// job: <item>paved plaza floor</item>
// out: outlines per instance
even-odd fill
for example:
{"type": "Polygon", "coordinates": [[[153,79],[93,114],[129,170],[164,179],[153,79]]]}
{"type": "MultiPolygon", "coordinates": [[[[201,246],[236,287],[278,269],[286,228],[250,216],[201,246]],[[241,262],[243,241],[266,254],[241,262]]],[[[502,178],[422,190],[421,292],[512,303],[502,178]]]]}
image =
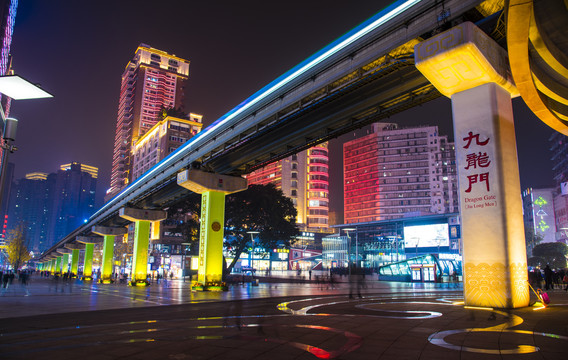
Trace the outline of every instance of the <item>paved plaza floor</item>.
{"type": "Polygon", "coordinates": [[[447,359],[568,359],[568,293],[560,289],[550,292],[551,304],[546,309],[536,310],[532,307],[510,311],[464,308],[461,288],[455,284],[415,284],[368,281],[359,298],[355,288],[350,299],[350,283],[329,284],[303,283],[269,283],[234,285],[226,292],[191,292],[188,283],[170,281],[168,285],[154,284],[147,288],[133,288],[119,284],[104,285],[76,282],[57,282],[35,277],[27,288],[15,283],[0,293],[0,359],[103,359],[364,359],[447,359]]]}

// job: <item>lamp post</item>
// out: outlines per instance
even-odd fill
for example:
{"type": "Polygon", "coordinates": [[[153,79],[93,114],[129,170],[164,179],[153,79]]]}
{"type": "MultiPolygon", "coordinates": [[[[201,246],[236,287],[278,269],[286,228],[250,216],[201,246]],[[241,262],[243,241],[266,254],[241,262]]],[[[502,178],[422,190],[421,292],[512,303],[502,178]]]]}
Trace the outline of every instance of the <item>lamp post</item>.
{"type": "Polygon", "coordinates": [[[251,235],[252,246],[252,250],[253,251],[249,252],[249,265],[251,268],[251,273],[254,278],[253,268],[254,270],[252,253],[254,252],[254,235],[260,233],[257,231],[247,231],[247,233],[251,235]]]}
{"type": "MultiPolygon", "coordinates": [[[[0,76],[0,93],[15,100],[47,98],[54,96],[32,83],[17,75],[9,75],[7,76],[0,76]]],[[[18,120],[5,117],[4,110],[0,103],[0,115],[2,122],[3,132],[2,137],[4,140],[2,147],[3,153],[0,165],[0,207],[3,200],[3,192],[5,176],[8,158],[8,154],[17,150],[16,146],[10,145],[10,141],[15,141],[18,120]]]]}
{"type": "Polygon", "coordinates": [[[182,274],[183,282],[185,282],[186,272],[186,268],[187,250],[187,246],[190,245],[191,245],[191,243],[185,242],[180,244],[184,247],[183,259],[183,263],[182,274]]]}
{"type": "MultiPolygon", "coordinates": [[[[349,241],[348,242],[348,266],[349,276],[351,276],[351,259],[350,255],[351,251],[351,238],[349,232],[350,231],[356,231],[356,228],[344,228],[343,231],[345,231],[349,241]]],[[[357,246],[357,233],[356,236],[356,256],[355,263],[357,264],[358,251],[357,246]]]]}

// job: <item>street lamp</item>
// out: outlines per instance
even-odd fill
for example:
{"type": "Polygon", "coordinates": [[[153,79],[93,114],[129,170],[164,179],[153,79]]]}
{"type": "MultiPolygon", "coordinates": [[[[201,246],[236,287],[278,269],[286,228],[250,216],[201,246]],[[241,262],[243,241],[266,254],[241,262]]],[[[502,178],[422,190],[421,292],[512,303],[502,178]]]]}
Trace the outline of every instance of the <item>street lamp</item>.
{"type": "Polygon", "coordinates": [[[254,276],[252,269],[254,269],[254,267],[252,261],[253,261],[252,254],[254,251],[254,235],[260,233],[257,231],[247,231],[247,233],[251,235],[252,245],[252,250],[253,251],[249,252],[249,265],[251,268],[251,274],[254,276]]]}
{"type": "Polygon", "coordinates": [[[183,262],[183,266],[182,273],[183,282],[185,282],[186,272],[186,268],[187,250],[187,246],[191,245],[191,243],[187,242],[181,243],[181,245],[184,246],[183,262]]]}
{"type": "MultiPolygon", "coordinates": [[[[15,100],[47,98],[54,96],[32,83],[17,75],[9,75],[7,76],[0,76],[0,93],[15,100]]],[[[17,148],[9,143],[15,140],[18,120],[5,117],[4,110],[0,103],[0,115],[2,122],[3,132],[2,137],[4,141],[1,147],[3,151],[2,160],[0,164],[0,207],[3,200],[3,193],[5,174],[7,166],[8,154],[17,150],[17,148]]]]}
{"type": "MultiPolygon", "coordinates": [[[[341,229],[346,232],[349,241],[348,250],[348,267],[349,275],[351,275],[351,260],[350,256],[351,246],[351,238],[349,234],[349,231],[356,231],[356,228],[343,228],[345,229],[341,229]]],[[[355,264],[357,264],[358,253],[357,234],[356,232],[356,255],[355,264]]]]}

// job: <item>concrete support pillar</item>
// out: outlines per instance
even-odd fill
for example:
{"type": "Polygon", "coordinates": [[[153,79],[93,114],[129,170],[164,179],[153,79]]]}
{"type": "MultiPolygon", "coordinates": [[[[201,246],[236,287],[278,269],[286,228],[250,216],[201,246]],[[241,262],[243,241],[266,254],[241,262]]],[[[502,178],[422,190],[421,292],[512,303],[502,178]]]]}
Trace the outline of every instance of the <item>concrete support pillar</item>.
{"type": "Polygon", "coordinates": [[[62,256],[57,256],[56,259],[55,269],[55,273],[60,274],[61,274],[62,258],[62,256]]]}
{"type": "Polygon", "coordinates": [[[70,272],[70,276],[73,277],[77,277],[78,273],[79,258],[80,248],[81,250],[84,246],[85,245],[79,243],[74,242],[72,243],[68,243],[63,246],[71,252],[70,259],[71,257],[70,272]]]}
{"type": "Polygon", "coordinates": [[[119,216],[135,223],[134,243],[133,252],[131,278],[130,284],[133,286],[145,286],[149,285],[147,278],[148,256],[150,233],[150,226],[151,222],[157,222],[166,219],[167,215],[165,211],[157,210],[146,210],[130,208],[121,208],[119,211],[119,216]]]}
{"type": "Polygon", "coordinates": [[[84,262],[82,279],[85,280],[91,280],[92,278],[92,267],[93,263],[94,247],[95,243],[87,243],[85,245],[84,262]]]}
{"type": "Polygon", "coordinates": [[[55,258],[51,260],[50,268],[50,272],[53,273],[55,273],[56,269],[56,260],[57,262],[56,258],[55,258]]]}
{"type": "Polygon", "coordinates": [[[69,271],[69,253],[64,253],[62,257],[62,274],[67,274],[69,271]]]}
{"type": "Polygon", "coordinates": [[[78,236],[76,239],[77,242],[85,245],[84,254],[84,260],[83,267],[82,280],[92,280],[93,260],[94,248],[94,244],[102,242],[102,237],[92,237],[78,236]]]}
{"type": "Polygon", "coordinates": [[[103,244],[103,254],[101,266],[101,277],[98,282],[105,283],[109,283],[113,282],[112,274],[113,272],[114,247],[115,243],[115,237],[118,235],[123,235],[127,233],[127,229],[123,227],[115,227],[93,226],[91,231],[96,234],[100,235],[104,237],[103,244]]]}
{"type": "Polygon", "coordinates": [[[526,256],[520,185],[511,99],[518,94],[511,78],[505,51],[472,23],[464,23],[415,46],[415,60],[417,68],[446,96],[451,97],[454,122],[456,157],[458,170],[463,247],[464,293],[465,305],[502,308],[514,308],[527,306],[529,302],[526,256]]]}
{"type": "Polygon", "coordinates": [[[71,273],[73,277],[76,277],[78,273],[78,263],[80,250],[78,249],[72,249],[71,262],[71,273]]]}
{"type": "Polygon", "coordinates": [[[179,185],[202,195],[201,217],[198,275],[198,281],[192,287],[198,290],[212,290],[223,289],[222,281],[223,267],[223,247],[224,225],[225,194],[246,190],[248,182],[244,178],[209,173],[192,169],[178,173],[177,181],[179,185]]]}

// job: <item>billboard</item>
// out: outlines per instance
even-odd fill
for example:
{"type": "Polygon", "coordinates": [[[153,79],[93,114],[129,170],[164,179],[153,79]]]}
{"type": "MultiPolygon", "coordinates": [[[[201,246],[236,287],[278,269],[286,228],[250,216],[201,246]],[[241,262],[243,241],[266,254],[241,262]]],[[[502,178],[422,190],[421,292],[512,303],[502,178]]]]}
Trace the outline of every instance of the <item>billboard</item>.
{"type": "Polygon", "coordinates": [[[404,235],[405,247],[409,249],[417,247],[420,248],[428,248],[445,247],[449,246],[449,237],[448,224],[430,224],[426,225],[404,226],[404,235]]]}

